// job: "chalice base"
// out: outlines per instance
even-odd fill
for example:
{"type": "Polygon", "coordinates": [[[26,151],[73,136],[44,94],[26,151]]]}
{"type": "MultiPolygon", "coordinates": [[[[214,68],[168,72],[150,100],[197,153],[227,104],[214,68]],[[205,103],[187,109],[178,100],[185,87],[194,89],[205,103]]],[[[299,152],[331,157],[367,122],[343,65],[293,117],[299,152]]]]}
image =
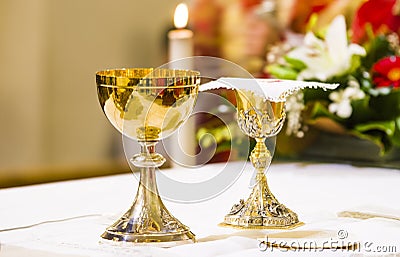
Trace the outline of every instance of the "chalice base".
{"type": "Polygon", "coordinates": [[[229,213],[224,217],[224,221],[220,226],[227,226],[242,229],[292,229],[304,224],[299,221],[297,214],[279,202],[270,191],[266,181],[266,178],[264,174],[258,174],[257,183],[254,187],[250,195],[245,202],[242,198],[239,203],[234,205],[229,213]]]}
{"type": "Polygon", "coordinates": [[[194,243],[195,241],[195,235],[184,225],[171,215],[162,203],[161,201],[156,204],[151,204],[151,207],[157,207],[152,210],[160,210],[157,212],[152,212],[147,208],[143,206],[134,206],[104,232],[101,236],[104,239],[110,240],[114,242],[127,242],[135,244],[151,244],[160,247],[170,247],[183,244],[194,243]]]}
{"type": "MultiPolygon", "coordinates": [[[[145,233],[143,234],[130,231],[123,230],[119,230],[109,227],[101,236],[103,239],[110,240],[114,242],[128,242],[129,244],[140,245],[153,245],[159,247],[172,247],[185,244],[190,244],[195,242],[195,237],[193,233],[189,230],[177,231],[166,231],[155,233],[145,233]]],[[[129,221],[118,220],[121,225],[128,225],[129,221]]]]}
{"type": "Polygon", "coordinates": [[[160,247],[168,247],[195,242],[195,236],[188,227],[183,224],[171,214],[165,206],[161,199],[157,188],[155,168],[150,166],[161,166],[165,159],[161,155],[154,153],[154,148],[155,142],[151,143],[143,143],[142,153],[134,156],[131,161],[138,166],[142,166],[140,169],[140,179],[137,193],[134,202],[128,211],[112,225],[108,227],[101,237],[114,242],[127,242],[135,244],[149,244],[160,247]],[[148,154],[142,154],[147,149],[148,154]]]}

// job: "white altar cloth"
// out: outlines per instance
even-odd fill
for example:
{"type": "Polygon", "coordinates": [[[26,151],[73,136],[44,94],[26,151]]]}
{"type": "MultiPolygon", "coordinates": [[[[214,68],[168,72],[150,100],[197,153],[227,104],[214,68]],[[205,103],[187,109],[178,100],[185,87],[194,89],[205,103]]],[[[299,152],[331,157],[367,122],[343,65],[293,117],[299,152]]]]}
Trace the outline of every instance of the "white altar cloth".
{"type": "MultiPolygon", "coordinates": [[[[0,257],[28,256],[176,256],[205,257],[209,256],[230,257],[239,256],[324,256],[400,256],[400,220],[395,220],[400,218],[400,170],[365,167],[356,167],[344,164],[294,163],[273,163],[267,175],[270,188],[279,201],[297,213],[304,225],[292,230],[240,230],[218,226],[233,204],[248,196],[250,191],[248,186],[253,171],[249,164],[234,184],[219,195],[211,199],[194,203],[175,202],[164,199],[164,203],[173,215],[190,228],[197,238],[198,243],[166,248],[160,248],[149,246],[113,245],[100,240],[100,234],[129,207],[133,200],[138,183],[132,174],[127,174],[6,189],[0,190],[0,257]],[[319,249],[305,249],[265,248],[258,239],[267,237],[269,242],[285,244],[298,244],[313,243],[335,246],[345,243],[357,243],[358,249],[353,251],[333,248],[323,250],[319,249]],[[338,213],[343,211],[354,211],[385,216],[366,219],[339,217],[338,213]]],[[[160,171],[169,176],[193,181],[210,178],[221,168],[223,164],[209,164],[197,169],[174,168],[160,171]]]]}

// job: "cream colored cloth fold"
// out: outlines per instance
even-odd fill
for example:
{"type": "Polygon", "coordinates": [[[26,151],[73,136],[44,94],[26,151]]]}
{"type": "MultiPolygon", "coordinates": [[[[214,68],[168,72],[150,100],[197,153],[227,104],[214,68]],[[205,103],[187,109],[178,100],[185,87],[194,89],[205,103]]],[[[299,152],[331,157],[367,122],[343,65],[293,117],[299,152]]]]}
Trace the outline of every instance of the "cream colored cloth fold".
{"type": "Polygon", "coordinates": [[[400,209],[386,208],[382,207],[362,206],[356,208],[345,210],[344,210],[338,213],[338,217],[343,217],[359,219],[381,218],[390,219],[400,221],[400,209]]]}

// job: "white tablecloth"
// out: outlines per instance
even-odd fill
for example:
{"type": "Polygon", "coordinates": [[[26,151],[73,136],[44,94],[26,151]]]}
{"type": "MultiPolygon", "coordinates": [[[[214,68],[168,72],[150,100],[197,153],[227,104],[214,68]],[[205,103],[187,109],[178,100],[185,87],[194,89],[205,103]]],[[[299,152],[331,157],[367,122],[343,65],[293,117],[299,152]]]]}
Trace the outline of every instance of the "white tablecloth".
{"type": "MultiPolygon", "coordinates": [[[[400,170],[357,167],[339,164],[277,163],[270,166],[267,176],[271,190],[279,201],[297,213],[300,219],[305,225],[292,230],[239,230],[218,226],[233,204],[241,198],[246,198],[250,192],[249,182],[254,170],[248,165],[235,183],[220,194],[210,199],[193,203],[186,203],[164,200],[165,204],[172,214],[189,227],[196,235],[198,243],[166,248],[147,246],[113,245],[101,240],[99,235],[131,205],[136,191],[138,182],[132,174],[120,175],[31,186],[6,189],[0,190],[0,256],[189,256],[193,257],[200,256],[290,256],[294,255],[355,256],[400,256],[400,220],[384,218],[361,219],[338,217],[340,211],[360,211],[400,218],[400,170]],[[269,242],[288,244],[321,243],[339,245],[345,243],[357,243],[359,247],[356,251],[328,249],[308,249],[286,250],[282,248],[263,248],[258,239],[267,237],[269,242]]],[[[212,164],[196,169],[175,168],[161,171],[164,175],[189,182],[211,179],[224,165],[212,164]]]]}

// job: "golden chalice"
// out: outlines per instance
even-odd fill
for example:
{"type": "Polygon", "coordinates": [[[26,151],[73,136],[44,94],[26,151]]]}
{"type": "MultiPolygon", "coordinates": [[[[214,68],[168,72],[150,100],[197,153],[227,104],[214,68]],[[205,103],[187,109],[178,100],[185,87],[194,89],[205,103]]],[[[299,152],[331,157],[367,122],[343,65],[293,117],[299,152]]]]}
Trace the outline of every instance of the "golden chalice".
{"type": "Polygon", "coordinates": [[[279,202],[271,192],[268,186],[265,172],[272,160],[272,156],[265,144],[266,138],[276,136],[280,131],[284,123],[285,117],[285,101],[271,101],[250,91],[235,89],[237,104],[237,122],[243,133],[256,140],[256,144],[250,155],[250,161],[257,171],[256,178],[256,183],[250,195],[247,200],[241,199],[238,204],[233,205],[230,212],[225,217],[222,225],[231,226],[241,228],[253,228],[257,229],[270,228],[292,228],[302,224],[295,213],[279,202]]]}
{"type": "Polygon", "coordinates": [[[141,152],[133,156],[131,160],[132,164],[140,170],[140,180],[135,200],[128,211],[102,234],[102,238],[115,241],[121,241],[137,243],[157,243],[161,246],[171,246],[184,243],[194,242],[195,238],[193,233],[177,219],[171,215],[164,205],[159,195],[157,187],[155,169],[163,164],[165,160],[163,156],[155,152],[155,146],[159,140],[167,137],[177,130],[188,117],[192,111],[196,102],[200,80],[200,72],[185,70],[133,68],[135,69],[121,69],[100,71],[96,73],[97,92],[100,104],[109,121],[124,135],[139,142],[141,146],[141,152]]]}

